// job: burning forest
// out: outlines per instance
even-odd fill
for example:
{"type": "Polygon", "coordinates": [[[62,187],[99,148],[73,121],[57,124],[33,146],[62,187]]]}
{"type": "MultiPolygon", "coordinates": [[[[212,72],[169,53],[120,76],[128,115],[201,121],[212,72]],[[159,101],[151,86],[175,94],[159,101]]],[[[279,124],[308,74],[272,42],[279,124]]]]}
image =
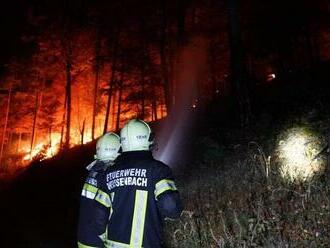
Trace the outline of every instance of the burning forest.
{"type": "MultiPolygon", "coordinates": [[[[14,156],[22,157],[22,161],[29,161],[34,158],[39,159],[50,157],[61,149],[88,142],[109,130],[118,130],[122,123],[133,117],[138,117],[150,122],[164,118],[169,110],[180,98],[177,88],[181,87],[178,81],[183,80],[189,81],[191,107],[197,106],[193,103],[201,98],[205,100],[220,92],[225,95],[225,87],[226,63],[219,61],[222,70],[213,68],[207,69],[206,63],[213,64],[220,58],[207,56],[215,49],[219,50],[217,55],[226,59],[227,54],[225,46],[219,44],[225,42],[225,35],[216,35],[212,38],[203,31],[195,31],[205,25],[199,18],[213,18],[205,13],[211,6],[198,9],[181,6],[181,12],[179,17],[171,4],[163,2],[151,3],[149,8],[143,8],[137,3],[131,2],[128,9],[125,4],[116,3],[110,4],[98,3],[82,10],[73,3],[63,6],[55,4],[50,6],[41,4],[30,7],[24,23],[26,28],[19,38],[21,43],[29,50],[26,56],[15,55],[9,59],[4,69],[5,73],[2,80],[2,131],[2,156],[4,165],[7,158],[14,156]],[[207,78],[206,72],[213,69],[212,78],[207,78]],[[143,12],[135,13],[136,8],[143,12]],[[189,32],[190,39],[186,37],[189,32]],[[195,62],[200,59],[204,61],[195,62]]],[[[220,21],[213,28],[224,24],[217,13],[212,14],[220,21]]]]}

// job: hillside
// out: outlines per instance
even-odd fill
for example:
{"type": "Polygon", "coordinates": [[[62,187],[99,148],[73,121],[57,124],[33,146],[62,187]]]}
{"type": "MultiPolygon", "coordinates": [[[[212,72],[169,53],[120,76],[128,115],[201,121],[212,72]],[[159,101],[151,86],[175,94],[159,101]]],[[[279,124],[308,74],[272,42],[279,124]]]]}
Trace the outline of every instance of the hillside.
{"type": "MultiPolygon", "coordinates": [[[[321,140],[319,145],[323,147],[328,141],[330,122],[326,96],[319,101],[309,99],[309,104],[302,95],[301,100],[291,101],[290,97],[277,99],[267,97],[267,92],[263,91],[263,108],[258,111],[250,127],[243,130],[239,128],[234,116],[230,115],[230,108],[226,110],[219,108],[218,101],[190,115],[195,124],[184,139],[185,146],[176,145],[175,149],[187,157],[175,170],[179,188],[184,202],[185,209],[180,220],[166,222],[166,240],[168,247],[287,247],[327,247],[330,241],[330,223],[329,152],[320,154],[322,160],[327,162],[325,172],[319,173],[309,182],[288,181],[281,176],[279,155],[276,149],[284,133],[299,127],[305,127],[314,131],[321,140]],[[298,105],[303,101],[305,105],[298,105]]],[[[77,218],[79,207],[79,198],[82,185],[87,173],[85,167],[93,158],[95,143],[73,148],[50,159],[41,162],[35,161],[26,170],[22,171],[9,183],[2,183],[0,211],[1,226],[0,230],[1,236],[0,247],[13,247],[70,248],[75,247],[77,218]]]]}

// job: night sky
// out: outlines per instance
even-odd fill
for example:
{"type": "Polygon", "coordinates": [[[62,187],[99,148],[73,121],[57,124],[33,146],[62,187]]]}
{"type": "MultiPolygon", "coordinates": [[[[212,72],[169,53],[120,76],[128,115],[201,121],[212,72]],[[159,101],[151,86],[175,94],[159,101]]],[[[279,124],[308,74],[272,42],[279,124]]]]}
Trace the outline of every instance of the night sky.
{"type": "Polygon", "coordinates": [[[22,31],[24,30],[25,22],[27,13],[26,12],[27,8],[25,2],[27,1],[21,1],[16,0],[12,1],[4,1],[1,5],[0,26],[1,32],[0,49],[1,53],[0,60],[0,66],[3,73],[3,65],[9,61],[11,56],[19,54],[24,50],[20,39],[22,31]]]}

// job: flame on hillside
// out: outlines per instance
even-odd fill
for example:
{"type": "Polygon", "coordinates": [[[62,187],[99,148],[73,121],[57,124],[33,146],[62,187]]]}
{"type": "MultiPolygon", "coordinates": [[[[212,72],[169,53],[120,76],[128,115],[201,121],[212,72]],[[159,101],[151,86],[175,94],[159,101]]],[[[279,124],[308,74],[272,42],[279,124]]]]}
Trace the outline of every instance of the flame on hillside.
{"type": "MultiPolygon", "coordinates": [[[[63,111],[59,110],[54,116],[54,122],[48,125],[52,128],[47,128],[41,109],[35,123],[36,127],[34,132],[30,132],[32,122],[27,124],[26,127],[13,132],[8,132],[6,139],[5,155],[2,162],[4,170],[9,171],[14,171],[20,168],[29,166],[31,161],[42,161],[53,157],[59,153],[65,146],[66,128],[60,125],[59,119],[63,118],[63,111]],[[32,138],[33,134],[35,138],[32,143],[32,138]],[[41,125],[42,121],[44,126],[41,125]]],[[[75,109],[72,110],[72,116],[69,147],[85,144],[92,141],[92,111],[91,106],[87,105],[82,105],[84,112],[79,112],[75,109]]],[[[122,109],[118,118],[118,103],[113,102],[111,106],[111,111],[109,116],[108,131],[112,131],[116,129],[118,124],[120,128],[129,120],[133,118],[137,118],[141,115],[141,110],[139,106],[124,102],[122,102],[122,109]]],[[[145,121],[149,122],[161,119],[167,116],[166,106],[160,101],[158,101],[154,110],[150,103],[150,105],[145,106],[145,121]]],[[[96,116],[94,136],[96,139],[102,135],[105,121],[104,111],[102,111],[96,116]]],[[[22,119],[21,126],[25,125],[22,119]]],[[[30,118],[27,122],[32,120],[30,118]]]]}
{"type": "MultiPolygon", "coordinates": [[[[27,161],[36,160],[41,161],[50,158],[54,156],[60,151],[61,141],[61,134],[59,133],[53,133],[51,136],[51,140],[46,140],[38,142],[31,151],[31,149],[27,147],[23,147],[21,151],[25,154],[23,158],[23,161],[27,161]]],[[[78,136],[80,135],[75,135],[72,137],[72,141],[71,146],[81,144],[81,137],[78,136]]],[[[93,140],[89,137],[85,137],[84,140],[82,144],[85,144],[93,140]]]]}
{"type": "MultiPolygon", "coordinates": [[[[50,138],[44,138],[38,141],[33,147],[32,152],[28,143],[27,143],[21,148],[19,152],[24,155],[22,160],[25,162],[30,162],[28,161],[36,160],[41,161],[52,157],[56,155],[60,151],[61,147],[61,133],[52,133],[50,138]]],[[[84,131],[84,136],[82,140],[81,133],[77,130],[73,130],[70,139],[70,147],[77,145],[86,144],[92,141],[91,132],[91,128],[86,128],[84,131]]],[[[166,110],[162,109],[163,108],[158,108],[157,113],[160,118],[166,117],[166,110]]],[[[128,120],[132,118],[137,118],[131,113],[127,113],[122,115],[123,119],[128,120]]],[[[101,136],[103,131],[100,124],[96,129],[95,137],[101,136]]],[[[151,117],[150,119],[145,120],[148,122],[152,121],[151,117]]],[[[66,141],[62,140],[62,145],[66,141]]]]}
{"type": "Polygon", "coordinates": [[[31,151],[31,149],[27,147],[23,148],[24,153],[26,154],[23,158],[24,161],[38,160],[41,161],[52,157],[58,153],[60,149],[60,141],[61,137],[60,133],[53,133],[48,141],[46,140],[37,143],[31,151]]]}

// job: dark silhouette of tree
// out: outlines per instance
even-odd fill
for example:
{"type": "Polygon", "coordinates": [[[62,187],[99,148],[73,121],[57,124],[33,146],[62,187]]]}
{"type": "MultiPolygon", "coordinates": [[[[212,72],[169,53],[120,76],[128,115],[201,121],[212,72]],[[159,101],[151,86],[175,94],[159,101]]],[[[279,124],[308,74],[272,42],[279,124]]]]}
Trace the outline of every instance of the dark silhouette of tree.
{"type": "Polygon", "coordinates": [[[92,122],[91,135],[93,141],[95,138],[95,124],[97,112],[98,94],[99,89],[99,85],[101,61],[101,56],[100,52],[101,48],[101,38],[100,36],[99,23],[96,28],[95,47],[94,69],[95,76],[94,85],[94,94],[93,105],[92,122]]]}
{"type": "Polygon", "coordinates": [[[118,82],[118,88],[119,93],[118,97],[117,112],[116,122],[116,126],[115,130],[119,130],[120,124],[121,117],[120,119],[121,114],[122,102],[122,97],[124,86],[124,73],[122,69],[120,72],[120,78],[118,82]]]}
{"type": "Polygon", "coordinates": [[[111,60],[111,75],[109,79],[107,97],[106,111],[104,124],[103,133],[104,135],[108,130],[108,125],[110,113],[111,101],[113,97],[113,92],[116,76],[118,55],[118,50],[120,35],[120,31],[118,31],[114,33],[114,40],[112,43],[112,49],[110,50],[111,60]]]}
{"type": "Polygon", "coordinates": [[[36,90],[35,99],[35,106],[33,122],[32,131],[31,139],[30,152],[30,157],[32,154],[32,152],[34,148],[36,135],[36,128],[38,117],[39,112],[42,102],[42,92],[39,92],[39,90],[36,90]]]}
{"type": "Polygon", "coordinates": [[[72,46],[71,41],[70,39],[66,39],[62,41],[62,46],[64,51],[65,69],[66,79],[65,94],[66,102],[65,106],[66,118],[66,130],[64,148],[69,148],[70,144],[71,124],[71,102],[72,96],[71,98],[72,78],[72,46]]]}
{"type": "Polygon", "coordinates": [[[241,127],[245,127],[249,125],[251,112],[250,106],[250,102],[247,84],[247,77],[243,43],[242,44],[240,17],[240,0],[229,0],[228,3],[229,35],[230,51],[231,77],[231,81],[233,85],[238,102],[239,106],[239,110],[241,127]]]}
{"type": "Polygon", "coordinates": [[[161,71],[163,88],[164,92],[165,104],[168,112],[170,112],[172,107],[171,94],[170,88],[171,88],[170,84],[169,73],[169,63],[166,54],[168,52],[167,47],[168,37],[167,39],[168,33],[168,24],[167,11],[166,0],[161,0],[161,8],[160,23],[161,21],[160,30],[159,47],[161,71]]]}

